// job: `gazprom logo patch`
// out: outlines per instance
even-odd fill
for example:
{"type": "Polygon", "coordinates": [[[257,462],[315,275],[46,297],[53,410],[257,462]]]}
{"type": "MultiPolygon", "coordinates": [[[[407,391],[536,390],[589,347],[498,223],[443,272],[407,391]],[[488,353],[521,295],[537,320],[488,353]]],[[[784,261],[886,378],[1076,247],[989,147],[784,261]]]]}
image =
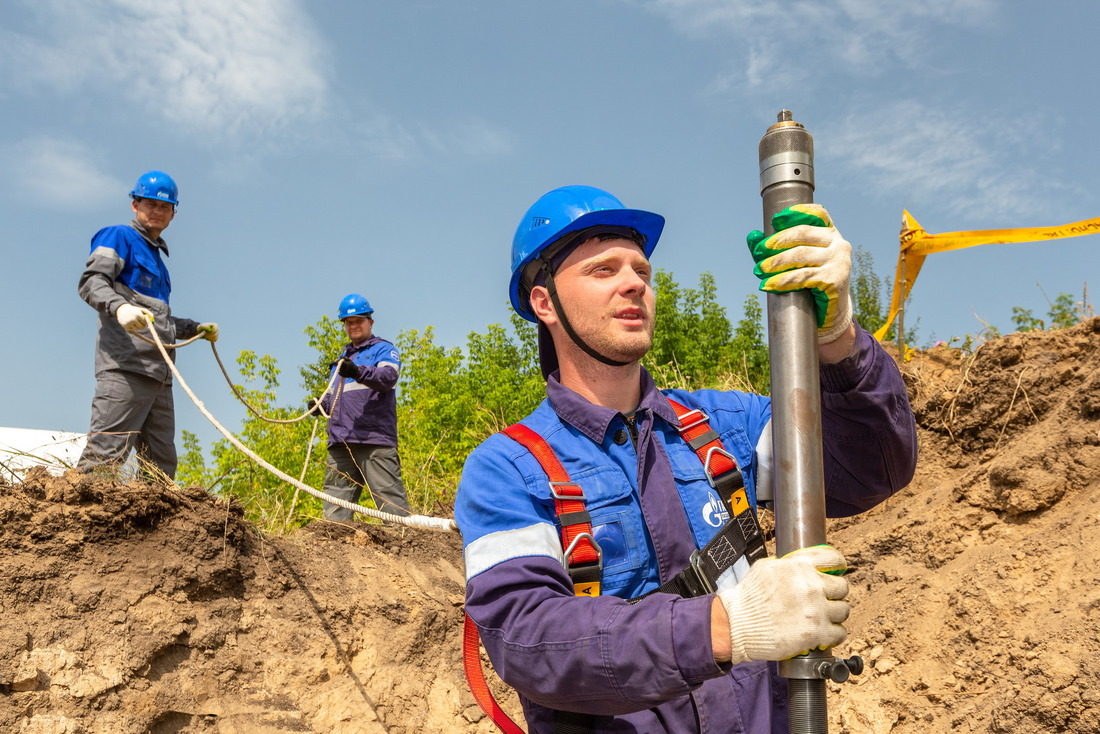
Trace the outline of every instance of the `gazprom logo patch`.
{"type": "Polygon", "coordinates": [[[708,493],[708,501],[702,506],[702,520],[712,527],[722,527],[729,519],[729,514],[724,504],[719,497],[713,490],[708,493]]]}

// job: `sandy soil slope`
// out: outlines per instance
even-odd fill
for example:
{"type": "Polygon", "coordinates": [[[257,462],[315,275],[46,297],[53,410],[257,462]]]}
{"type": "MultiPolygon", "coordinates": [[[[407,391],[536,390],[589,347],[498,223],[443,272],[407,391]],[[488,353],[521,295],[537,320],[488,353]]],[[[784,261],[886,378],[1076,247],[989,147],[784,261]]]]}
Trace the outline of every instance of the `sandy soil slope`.
{"type": "MultiPolygon", "coordinates": [[[[243,519],[239,508],[198,488],[166,489],[137,483],[120,486],[71,472],[60,478],[34,471],[22,483],[0,486],[0,731],[33,734],[481,732],[494,731],[466,690],[460,663],[463,576],[459,538],[454,535],[362,524],[355,529],[318,522],[288,537],[265,537],[243,519]]],[[[971,356],[943,348],[923,352],[903,366],[922,434],[918,476],[909,488],[866,515],[830,523],[829,537],[853,562],[851,636],[837,654],[864,656],[867,670],[844,685],[829,684],[830,731],[887,734],[1100,732],[1100,317],[1068,330],[1016,334],[985,344],[971,356]]],[[[502,688],[504,706],[514,712],[514,701],[502,688]]]]}

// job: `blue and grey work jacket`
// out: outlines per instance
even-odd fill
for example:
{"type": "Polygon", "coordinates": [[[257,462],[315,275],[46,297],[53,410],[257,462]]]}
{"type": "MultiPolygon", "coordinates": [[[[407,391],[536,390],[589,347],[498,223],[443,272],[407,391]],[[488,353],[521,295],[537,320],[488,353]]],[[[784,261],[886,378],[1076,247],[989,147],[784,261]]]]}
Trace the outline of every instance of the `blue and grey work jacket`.
{"type": "MultiPolygon", "coordinates": [[[[95,357],[95,371],[97,375],[106,370],[121,370],[146,375],[167,383],[171,381],[171,373],[156,346],[128,333],[118,322],[115,314],[119,306],[126,303],[148,309],[154,316],[154,325],[163,343],[174,344],[177,338],[186,339],[196,335],[198,322],[172,316],[169,302],[171,283],[168,271],[162,257],[169,255],[164,239],[151,240],[142,226],[135,220],[129,225],[116,225],[103,228],[92,238],[90,254],[78,285],[79,296],[99,312],[99,319],[95,357]]],[[[147,329],[142,334],[151,339],[147,329]]]]}
{"type": "MultiPolygon", "coordinates": [[[[738,392],[657,390],[649,374],[642,372],[642,398],[631,424],[619,412],[593,404],[549,376],[546,401],[521,422],[545,438],[573,482],[583,487],[595,537],[603,553],[603,587],[599,598],[577,596],[566,569],[547,476],[534,456],[502,433],[489,437],[467,459],[456,499],[455,518],[462,533],[467,580],[466,611],[475,622],[496,672],[519,692],[531,734],[553,731],[554,709],[594,714],[592,733],[620,731],[743,734],[777,734],[787,731],[787,690],[773,663],[755,662],[732,666],[715,663],[711,643],[711,595],[687,599],[659,592],[630,605],[626,600],[653,590],[686,567],[692,553],[719,532],[722,506],[705,476],[702,462],[677,432],[678,421],[666,397],[703,411],[744,474],[747,493],[755,505],[756,490],[770,480],[770,399],[738,392]]],[[[851,516],[878,504],[911,481],[916,461],[915,423],[897,365],[862,328],[854,356],[821,369],[827,514],[851,516]]]]}
{"type": "MultiPolygon", "coordinates": [[[[342,380],[341,392],[333,407],[334,392],[327,394],[322,402],[325,412],[331,414],[328,424],[329,444],[348,443],[397,447],[396,388],[399,378],[401,364],[399,353],[392,343],[373,335],[361,345],[347,344],[341,358],[350,360],[357,366],[358,374],[355,378],[337,378],[337,384],[342,380]]],[[[330,367],[330,380],[335,370],[339,360],[334,360],[330,367]]]]}

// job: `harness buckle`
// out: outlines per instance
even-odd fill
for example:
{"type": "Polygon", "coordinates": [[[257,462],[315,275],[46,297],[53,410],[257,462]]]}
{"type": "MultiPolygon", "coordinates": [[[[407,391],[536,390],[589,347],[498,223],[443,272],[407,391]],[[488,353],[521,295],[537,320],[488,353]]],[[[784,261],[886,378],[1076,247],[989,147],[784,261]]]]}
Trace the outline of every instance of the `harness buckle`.
{"type": "Polygon", "coordinates": [[[602,548],[591,533],[583,532],[575,536],[573,540],[565,550],[564,555],[567,565],[571,556],[582,539],[587,539],[595,550],[597,555],[597,568],[602,571],[604,562],[602,548]]]}
{"type": "Polygon", "coordinates": [[[583,502],[587,500],[583,489],[580,485],[570,481],[550,481],[548,482],[552,498],[559,500],[571,500],[583,502]],[[557,489],[564,486],[573,487],[577,492],[577,494],[564,494],[557,489]]]}
{"type": "Polygon", "coordinates": [[[725,457],[731,462],[734,471],[739,469],[735,457],[727,451],[722,446],[714,446],[708,449],[704,462],[704,472],[711,487],[716,488],[715,476],[712,471],[711,466],[711,460],[713,456],[717,454],[725,457]]]}
{"type": "Polygon", "coordinates": [[[715,593],[717,590],[715,585],[704,571],[702,564],[703,554],[701,550],[697,549],[690,556],[688,569],[692,572],[693,579],[702,591],[697,596],[715,593]]]}
{"type": "Polygon", "coordinates": [[[697,408],[689,410],[679,417],[680,423],[679,431],[683,433],[701,424],[709,422],[709,416],[697,408]]]}

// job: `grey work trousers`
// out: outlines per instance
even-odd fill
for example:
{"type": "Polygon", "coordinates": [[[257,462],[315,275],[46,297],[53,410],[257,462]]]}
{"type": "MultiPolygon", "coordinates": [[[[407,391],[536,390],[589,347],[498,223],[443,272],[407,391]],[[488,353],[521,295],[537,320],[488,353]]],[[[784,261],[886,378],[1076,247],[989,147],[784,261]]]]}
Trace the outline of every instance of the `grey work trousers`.
{"type": "Polygon", "coordinates": [[[177,456],[174,440],[174,408],[171,384],[142,374],[119,370],[104,370],[98,374],[92,405],[89,435],[77,466],[81,471],[89,471],[103,465],[120,466],[128,459],[131,449],[136,449],[140,460],[151,464],[172,479],[177,469],[177,456]]]}
{"type": "MultiPolygon", "coordinates": [[[[324,492],[342,500],[358,504],[364,486],[374,501],[376,508],[383,512],[402,516],[411,514],[401,476],[401,469],[397,448],[370,444],[338,443],[329,445],[324,492]]],[[[330,521],[345,522],[352,520],[354,511],[326,502],[323,506],[324,517],[330,521]]]]}

